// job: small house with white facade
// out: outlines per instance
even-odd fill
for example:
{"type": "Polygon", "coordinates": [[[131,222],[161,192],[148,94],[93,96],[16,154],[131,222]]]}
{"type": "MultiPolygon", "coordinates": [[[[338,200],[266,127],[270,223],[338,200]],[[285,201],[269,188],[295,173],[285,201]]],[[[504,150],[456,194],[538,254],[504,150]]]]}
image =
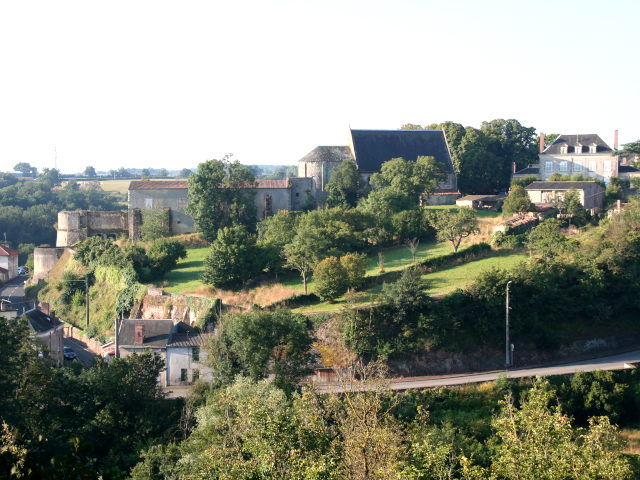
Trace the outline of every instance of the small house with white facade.
{"type": "Polygon", "coordinates": [[[4,245],[0,245],[0,283],[4,283],[18,276],[18,258],[19,252],[4,245]]]}
{"type": "Polygon", "coordinates": [[[602,185],[594,181],[535,181],[524,188],[533,204],[550,204],[562,199],[567,191],[574,190],[579,194],[581,204],[586,209],[602,210],[604,203],[605,190],[602,185]]]}
{"type": "Polygon", "coordinates": [[[160,355],[165,362],[165,369],[160,375],[157,382],[164,387],[182,385],[190,385],[200,378],[207,381],[211,379],[211,369],[206,366],[206,352],[204,348],[207,338],[212,334],[205,334],[183,322],[174,323],[173,319],[125,319],[119,324],[117,337],[118,355],[124,357],[133,354],[151,351],[160,355]]]}

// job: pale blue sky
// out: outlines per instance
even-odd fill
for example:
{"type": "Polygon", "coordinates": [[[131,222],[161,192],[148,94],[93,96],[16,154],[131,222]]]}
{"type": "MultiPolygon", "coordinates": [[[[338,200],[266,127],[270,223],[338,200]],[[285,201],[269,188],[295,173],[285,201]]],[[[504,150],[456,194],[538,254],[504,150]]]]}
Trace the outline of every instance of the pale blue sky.
{"type": "Polygon", "coordinates": [[[358,1],[134,1],[0,1],[0,170],[9,170],[19,161],[52,168],[56,146],[59,166],[64,172],[81,171],[87,164],[102,170],[120,167],[194,168],[199,162],[231,152],[245,164],[292,164],[318,145],[345,145],[349,127],[395,129],[408,122],[423,124],[451,120],[477,127],[483,119],[514,118],[543,132],[598,133],[611,144],[614,129],[619,129],[622,143],[640,138],[638,86],[640,69],[638,62],[640,2],[636,1],[358,1]]]}

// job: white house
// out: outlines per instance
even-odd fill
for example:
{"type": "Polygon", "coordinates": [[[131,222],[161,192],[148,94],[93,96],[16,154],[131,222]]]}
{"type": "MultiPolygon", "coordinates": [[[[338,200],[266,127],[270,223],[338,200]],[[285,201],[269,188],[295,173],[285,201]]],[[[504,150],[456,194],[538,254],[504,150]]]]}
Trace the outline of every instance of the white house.
{"type": "Polygon", "coordinates": [[[204,347],[206,340],[211,334],[204,334],[182,322],[175,323],[170,319],[124,319],[119,326],[117,342],[119,355],[123,357],[131,354],[152,351],[159,354],[165,362],[165,369],[160,375],[158,382],[162,387],[182,385],[189,385],[198,379],[207,381],[211,380],[211,369],[206,366],[206,351],[204,347]]]}
{"type": "Polygon", "coordinates": [[[18,276],[17,269],[18,271],[18,258],[19,252],[4,245],[0,245],[0,283],[8,281],[18,276]]]}
{"type": "MultiPolygon", "coordinates": [[[[532,165],[514,173],[514,177],[520,177],[530,175],[536,176],[543,180],[547,180],[554,174],[565,176],[578,175],[604,181],[607,185],[611,178],[621,176],[620,158],[614,152],[618,148],[616,131],[613,149],[596,134],[583,134],[559,135],[548,147],[544,147],[544,134],[540,134],[540,151],[537,165],[532,165]]],[[[632,167],[623,167],[624,175],[628,176],[628,170],[637,170],[632,167]]]]}

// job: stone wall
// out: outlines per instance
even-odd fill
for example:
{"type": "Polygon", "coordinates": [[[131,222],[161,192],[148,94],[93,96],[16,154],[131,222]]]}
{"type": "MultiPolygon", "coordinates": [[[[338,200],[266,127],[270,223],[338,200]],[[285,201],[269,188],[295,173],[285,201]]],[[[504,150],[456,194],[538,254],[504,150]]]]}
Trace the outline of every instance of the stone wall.
{"type": "MultiPolygon", "coordinates": [[[[408,376],[441,375],[504,369],[505,354],[504,350],[481,349],[474,352],[449,352],[436,350],[417,355],[409,359],[390,361],[390,370],[393,376],[408,376]]],[[[612,354],[627,351],[640,345],[640,334],[631,334],[575,341],[556,350],[542,351],[529,347],[523,346],[514,350],[514,367],[533,366],[546,363],[575,361],[592,358],[607,354],[612,354]]]]}
{"type": "Polygon", "coordinates": [[[209,298],[193,297],[181,295],[165,295],[160,289],[149,289],[146,294],[139,303],[135,304],[130,313],[130,318],[143,319],[173,319],[175,322],[182,321],[188,325],[196,325],[198,321],[203,317],[212,306],[216,305],[217,300],[209,298]]]}
{"type": "Polygon", "coordinates": [[[190,216],[185,213],[185,208],[188,202],[188,190],[185,188],[159,188],[157,189],[151,189],[129,190],[128,205],[130,209],[138,209],[142,211],[149,209],[169,208],[171,211],[171,233],[175,235],[195,232],[195,228],[193,220],[190,216]]]}
{"type": "Polygon", "coordinates": [[[61,247],[71,246],[91,236],[99,235],[112,236],[116,237],[122,234],[128,234],[128,213],[126,210],[108,211],[84,211],[62,211],[58,213],[57,233],[56,246],[61,247]]]}
{"type": "Polygon", "coordinates": [[[39,247],[34,249],[34,268],[32,280],[37,283],[39,279],[44,279],[60,258],[68,248],[62,247],[39,247]]]}

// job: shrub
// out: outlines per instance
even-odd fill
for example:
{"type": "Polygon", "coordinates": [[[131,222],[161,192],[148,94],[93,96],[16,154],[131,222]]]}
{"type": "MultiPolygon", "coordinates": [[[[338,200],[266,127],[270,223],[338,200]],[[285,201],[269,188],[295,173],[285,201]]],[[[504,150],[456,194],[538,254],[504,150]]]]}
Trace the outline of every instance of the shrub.
{"type": "Polygon", "coordinates": [[[318,263],[314,271],[314,275],[315,289],[317,294],[321,300],[333,300],[346,292],[349,282],[348,274],[340,260],[333,256],[325,259],[318,263]]]}
{"type": "Polygon", "coordinates": [[[340,262],[345,271],[346,276],[347,288],[352,290],[361,288],[364,284],[364,279],[366,271],[366,267],[368,262],[366,255],[359,253],[351,253],[341,257],[340,262]]]}

